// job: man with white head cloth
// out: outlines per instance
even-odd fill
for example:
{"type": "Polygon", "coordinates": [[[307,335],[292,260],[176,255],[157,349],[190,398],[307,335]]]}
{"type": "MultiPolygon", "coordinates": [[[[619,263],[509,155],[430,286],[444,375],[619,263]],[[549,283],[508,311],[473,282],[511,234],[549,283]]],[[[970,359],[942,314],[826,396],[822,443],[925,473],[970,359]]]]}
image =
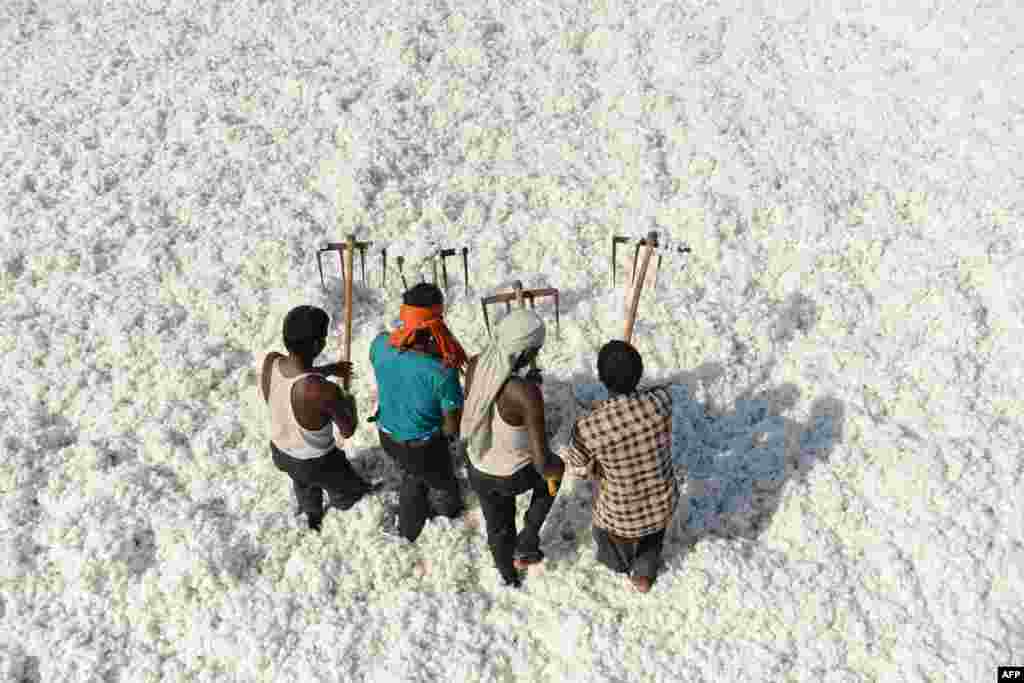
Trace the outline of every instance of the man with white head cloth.
{"type": "Polygon", "coordinates": [[[485,350],[469,361],[466,378],[466,397],[460,431],[466,439],[470,483],[479,498],[486,523],[489,546],[497,568],[506,584],[518,587],[521,583],[519,571],[544,559],[539,547],[540,530],[554,501],[546,480],[559,481],[564,471],[564,464],[548,447],[545,428],[543,395],[537,383],[520,376],[536,357],[544,343],[545,329],[543,321],[532,311],[518,309],[509,314],[496,326],[493,337],[485,350]],[[515,496],[528,491],[533,492],[522,530],[517,536],[515,521],[515,496]]]}

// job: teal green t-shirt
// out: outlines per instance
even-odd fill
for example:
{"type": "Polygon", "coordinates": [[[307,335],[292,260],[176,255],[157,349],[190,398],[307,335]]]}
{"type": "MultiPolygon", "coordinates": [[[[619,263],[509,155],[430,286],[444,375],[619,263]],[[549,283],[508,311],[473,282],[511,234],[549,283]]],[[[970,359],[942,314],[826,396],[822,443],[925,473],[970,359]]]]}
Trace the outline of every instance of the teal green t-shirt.
{"type": "Polygon", "coordinates": [[[382,332],[370,346],[370,360],[374,370],[378,387],[379,414],[377,425],[398,441],[416,440],[430,436],[441,428],[443,413],[460,409],[465,400],[457,369],[445,367],[440,359],[411,351],[401,352],[388,343],[388,334],[382,332]]]}

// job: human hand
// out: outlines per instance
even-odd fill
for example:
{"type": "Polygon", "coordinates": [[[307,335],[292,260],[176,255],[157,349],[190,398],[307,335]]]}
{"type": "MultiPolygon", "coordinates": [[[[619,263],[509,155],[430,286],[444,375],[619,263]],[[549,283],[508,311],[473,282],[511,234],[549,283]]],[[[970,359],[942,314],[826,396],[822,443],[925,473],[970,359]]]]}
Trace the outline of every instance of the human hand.
{"type": "Polygon", "coordinates": [[[349,381],[353,376],[353,363],[346,361],[339,361],[339,362],[328,364],[322,367],[322,371],[329,376],[334,376],[338,377],[344,381],[349,381]]]}

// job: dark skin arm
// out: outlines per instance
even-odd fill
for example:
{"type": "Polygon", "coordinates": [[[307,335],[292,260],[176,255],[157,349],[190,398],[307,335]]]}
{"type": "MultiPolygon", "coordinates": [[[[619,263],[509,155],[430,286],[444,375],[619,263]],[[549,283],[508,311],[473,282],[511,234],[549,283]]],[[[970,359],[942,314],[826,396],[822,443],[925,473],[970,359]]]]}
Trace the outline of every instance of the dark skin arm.
{"type": "Polygon", "coordinates": [[[347,361],[339,361],[339,362],[318,366],[314,366],[311,370],[311,372],[329,377],[334,376],[343,379],[351,379],[354,375],[352,371],[352,363],[347,361]]]}
{"type": "Polygon", "coordinates": [[[546,432],[543,395],[538,384],[514,377],[508,381],[499,399],[499,409],[503,418],[507,417],[510,424],[525,424],[527,428],[533,465],[537,472],[546,478],[562,479],[565,468],[564,462],[549,449],[546,432]]]}
{"type": "MultiPolygon", "coordinates": [[[[303,428],[314,430],[322,428],[329,420],[334,422],[345,439],[350,438],[354,433],[359,418],[354,397],[344,395],[339,386],[318,376],[313,376],[301,381],[293,388],[292,404],[296,419],[303,428]]],[[[265,359],[262,371],[261,388],[265,401],[269,401],[270,374],[274,362],[279,359],[287,359],[281,353],[271,352],[265,359]]],[[[339,370],[342,374],[351,371],[351,363],[338,363],[324,366],[339,370]]],[[[313,373],[318,369],[312,368],[313,373]]]]}
{"type": "MultiPolygon", "coordinates": [[[[503,419],[513,426],[527,425],[530,442],[530,448],[534,468],[543,476],[560,479],[564,473],[565,466],[563,461],[551,451],[547,441],[543,397],[540,387],[536,382],[526,381],[514,377],[508,381],[499,395],[496,408],[503,419]]],[[[467,364],[465,394],[470,394],[474,372],[479,356],[473,356],[467,364]]]]}
{"type": "Polygon", "coordinates": [[[338,427],[342,437],[348,439],[354,434],[358,421],[357,407],[353,397],[344,395],[340,387],[334,383],[318,378],[309,378],[302,382],[301,390],[304,394],[302,415],[296,410],[296,419],[305,427],[304,418],[312,418],[314,413],[319,413],[322,421],[324,416],[333,421],[338,427]]]}

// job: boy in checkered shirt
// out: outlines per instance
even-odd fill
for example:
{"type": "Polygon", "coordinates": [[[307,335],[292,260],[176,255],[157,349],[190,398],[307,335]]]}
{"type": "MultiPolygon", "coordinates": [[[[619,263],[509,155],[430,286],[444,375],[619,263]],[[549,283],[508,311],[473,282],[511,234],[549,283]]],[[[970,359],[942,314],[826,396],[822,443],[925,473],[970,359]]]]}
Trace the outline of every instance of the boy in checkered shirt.
{"type": "Polygon", "coordinates": [[[644,594],[651,589],[660,563],[663,540],[679,498],[671,456],[672,397],[666,387],[637,392],[637,386],[643,373],[642,359],[636,349],[626,342],[615,340],[606,344],[598,354],[598,374],[610,397],[598,403],[591,412],[576,420],[564,458],[569,466],[590,471],[597,485],[593,513],[593,531],[598,560],[614,571],[629,574],[633,586],[644,594]]]}

